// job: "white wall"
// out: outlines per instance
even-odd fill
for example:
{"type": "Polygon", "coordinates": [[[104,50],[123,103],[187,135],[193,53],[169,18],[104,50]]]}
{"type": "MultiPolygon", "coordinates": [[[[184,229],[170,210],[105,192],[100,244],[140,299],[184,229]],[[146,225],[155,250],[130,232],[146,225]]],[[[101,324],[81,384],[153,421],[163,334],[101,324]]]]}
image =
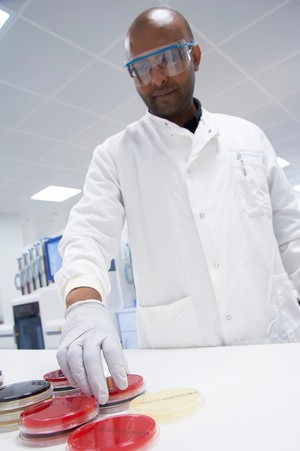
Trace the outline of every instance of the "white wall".
{"type": "Polygon", "coordinates": [[[20,295],[20,291],[15,288],[14,281],[14,276],[18,269],[17,260],[16,260],[21,254],[24,246],[22,239],[22,231],[20,219],[18,215],[6,215],[0,214],[0,321],[6,323],[13,323],[13,316],[11,302],[12,299],[20,295]]]}

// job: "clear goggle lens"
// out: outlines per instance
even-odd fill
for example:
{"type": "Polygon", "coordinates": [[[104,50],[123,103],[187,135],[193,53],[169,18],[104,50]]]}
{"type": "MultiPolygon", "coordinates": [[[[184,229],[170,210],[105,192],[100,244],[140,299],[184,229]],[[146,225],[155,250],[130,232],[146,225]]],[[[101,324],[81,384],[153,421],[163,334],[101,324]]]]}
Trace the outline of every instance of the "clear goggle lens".
{"type": "Polygon", "coordinates": [[[151,72],[153,68],[157,68],[164,72],[168,76],[174,76],[184,71],[188,65],[191,59],[190,53],[194,44],[193,42],[178,41],[180,42],[173,43],[166,47],[155,49],[145,54],[138,55],[132,60],[125,64],[126,69],[127,68],[130,75],[133,79],[137,87],[145,85],[151,82],[151,72]]]}

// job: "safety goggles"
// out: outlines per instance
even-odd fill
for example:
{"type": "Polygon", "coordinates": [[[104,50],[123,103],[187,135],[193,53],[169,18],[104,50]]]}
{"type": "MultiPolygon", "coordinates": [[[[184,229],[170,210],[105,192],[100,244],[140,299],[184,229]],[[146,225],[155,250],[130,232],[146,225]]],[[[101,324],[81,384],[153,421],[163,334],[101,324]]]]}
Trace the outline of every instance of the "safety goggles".
{"type": "Polygon", "coordinates": [[[138,55],[133,59],[125,64],[131,77],[134,81],[136,86],[138,87],[149,84],[151,81],[151,73],[152,69],[157,68],[164,72],[168,76],[174,76],[179,74],[185,70],[191,60],[191,56],[190,54],[194,43],[181,40],[166,47],[154,49],[152,51],[138,55]]]}

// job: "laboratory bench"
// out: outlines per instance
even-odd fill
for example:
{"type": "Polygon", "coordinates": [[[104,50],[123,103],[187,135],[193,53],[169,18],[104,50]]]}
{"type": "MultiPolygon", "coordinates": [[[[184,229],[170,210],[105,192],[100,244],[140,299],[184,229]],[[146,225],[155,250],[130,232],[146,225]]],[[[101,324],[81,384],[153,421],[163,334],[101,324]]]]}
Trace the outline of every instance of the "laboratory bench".
{"type": "MultiPolygon", "coordinates": [[[[147,392],[152,392],[168,388],[189,387],[199,390],[205,399],[202,409],[197,413],[187,418],[168,423],[159,424],[159,439],[152,449],[164,451],[221,451],[284,451],[298,451],[300,440],[299,428],[300,414],[300,343],[290,344],[234,346],[227,347],[157,350],[125,349],[130,372],[142,375],[146,383],[147,392]]],[[[54,350],[0,350],[0,368],[3,372],[5,384],[33,379],[42,379],[44,374],[58,367],[54,350]]],[[[6,450],[29,449],[19,440],[18,431],[0,432],[1,449],[6,450]]],[[[66,450],[65,443],[46,447],[50,451],[66,450]]]]}

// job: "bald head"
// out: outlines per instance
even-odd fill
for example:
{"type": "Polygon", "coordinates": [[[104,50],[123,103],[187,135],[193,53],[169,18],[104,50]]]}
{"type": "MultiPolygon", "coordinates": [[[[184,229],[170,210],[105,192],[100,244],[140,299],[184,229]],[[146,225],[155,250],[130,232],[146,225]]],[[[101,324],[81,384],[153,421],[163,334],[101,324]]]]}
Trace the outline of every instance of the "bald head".
{"type": "Polygon", "coordinates": [[[162,46],[169,42],[175,42],[183,39],[189,42],[193,41],[193,35],[190,26],[184,17],[178,12],[172,9],[165,7],[154,7],[142,12],[133,22],[129,28],[125,40],[125,49],[127,58],[129,58],[133,55],[141,53],[150,49],[162,46]]]}

